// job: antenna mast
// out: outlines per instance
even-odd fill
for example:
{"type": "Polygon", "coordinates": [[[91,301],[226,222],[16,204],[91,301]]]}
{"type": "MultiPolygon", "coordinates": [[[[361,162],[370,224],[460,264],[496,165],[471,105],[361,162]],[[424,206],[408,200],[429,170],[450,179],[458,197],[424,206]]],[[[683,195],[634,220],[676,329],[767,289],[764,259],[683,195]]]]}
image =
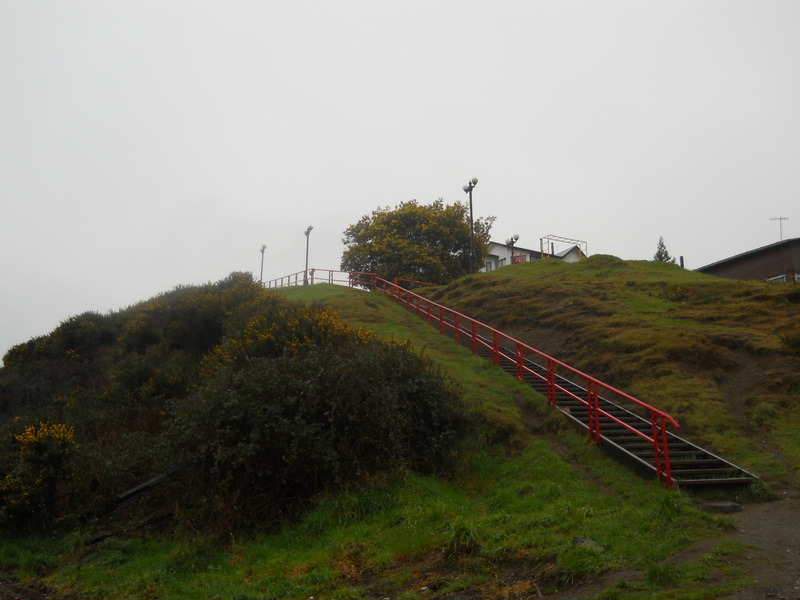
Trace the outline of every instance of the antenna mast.
{"type": "Polygon", "coordinates": [[[778,217],[776,218],[770,218],[770,220],[775,221],[779,221],[780,233],[780,241],[783,241],[782,230],[782,221],[787,220],[788,220],[788,217],[778,217]]]}

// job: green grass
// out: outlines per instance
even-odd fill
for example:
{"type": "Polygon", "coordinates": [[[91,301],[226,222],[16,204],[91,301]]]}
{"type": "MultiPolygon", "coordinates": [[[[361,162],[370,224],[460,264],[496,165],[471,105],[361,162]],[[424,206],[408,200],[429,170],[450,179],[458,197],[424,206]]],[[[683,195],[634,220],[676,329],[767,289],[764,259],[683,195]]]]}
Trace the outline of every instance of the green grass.
{"type": "Polygon", "coordinates": [[[404,473],[388,476],[363,487],[319,498],[316,507],[300,522],[256,539],[233,540],[224,546],[200,539],[171,538],[109,539],[95,546],[83,547],[77,539],[61,557],[62,566],[46,579],[53,587],[89,598],[220,598],[399,597],[427,587],[433,599],[464,587],[483,589],[487,595],[502,594],[505,583],[494,575],[499,571],[527,569],[525,577],[547,592],[617,566],[644,568],[660,562],[687,544],[693,536],[715,531],[720,526],[694,511],[684,495],[629,477],[623,486],[614,483],[622,475],[617,466],[598,454],[586,458],[603,479],[604,491],[583,477],[541,441],[535,442],[525,452],[510,458],[489,454],[474,458],[472,470],[450,481],[404,473]],[[575,535],[591,539],[599,548],[573,545],[575,535]]]}
{"type": "Polygon", "coordinates": [[[772,431],[795,431],[800,418],[800,358],[796,323],[800,318],[800,289],[792,284],[727,280],[688,271],[671,264],[621,260],[608,256],[595,256],[571,265],[552,260],[527,263],[465,278],[430,291],[430,298],[497,328],[536,348],[541,335],[549,335],[552,355],[671,414],[682,424],[682,434],[757,473],[774,486],[796,486],[800,481],[796,467],[800,441],[772,431]],[[753,438],[758,438],[758,449],[754,449],[753,438]]]}
{"type": "MultiPolygon", "coordinates": [[[[719,539],[731,521],[694,510],[691,496],[636,478],[567,426],[535,392],[443,336],[421,320],[379,295],[325,284],[282,289],[289,298],[332,305],[342,319],[374,331],[383,338],[406,342],[435,361],[457,382],[474,415],[485,424],[483,436],[465,441],[458,470],[444,480],[403,472],[380,476],[367,484],[320,496],[304,518],[269,534],[213,541],[188,534],[112,538],[88,547],[80,540],[95,531],[78,531],[59,539],[0,539],[0,562],[20,580],[44,580],[56,589],[89,598],[229,599],[292,598],[440,598],[461,591],[479,591],[483,598],[537,597],[613,569],[634,570],[640,577],[612,585],[596,598],[714,598],[749,584],[729,562],[745,550],[724,542],[693,562],[672,562],[669,558],[699,539],[719,539]]],[[[428,292],[434,299],[524,339],[525,328],[552,329],[562,338],[563,358],[591,374],[627,382],[626,390],[673,411],[688,431],[724,450],[773,482],[788,483],[798,480],[798,403],[789,388],[794,380],[785,367],[796,363],[795,337],[778,333],[799,315],[793,287],[718,280],[669,265],[624,262],[610,257],[595,257],[573,265],[544,261],[472,276],[428,292]],[[744,395],[736,412],[724,390],[728,371],[738,368],[746,356],[765,363],[784,383],[764,393],[757,388],[744,395]],[[749,442],[757,435],[767,449],[749,442]]]]}

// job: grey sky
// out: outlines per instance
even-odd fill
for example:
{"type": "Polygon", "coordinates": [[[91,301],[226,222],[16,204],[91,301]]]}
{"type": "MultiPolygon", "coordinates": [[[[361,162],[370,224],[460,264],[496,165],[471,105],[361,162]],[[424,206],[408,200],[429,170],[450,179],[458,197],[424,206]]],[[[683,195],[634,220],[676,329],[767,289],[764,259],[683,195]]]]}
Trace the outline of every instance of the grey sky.
{"type": "Polygon", "coordinates": [[[474,197],[475,216],[496,215],[493,237],[500,241],[518,232],[520,246],[535,248],[548,233],[587,241],[589,254],[606,253],[626,259],[651,259],[661,235],[671,253],[693,268],[779,240],[778,216],[784,216],[783,237],[796,237],[800,191],[800,1],[669,1],[337,0],[333,1],[71,0],[0,0],[0,356],[11,346],[46,333],[68,317],[89,310],[117,310],[177,285],[217,281],[233,271],[260,272],[260,245],[267,244],[264,279],[301,271],[304,263],[306,226],[312,223],[309,266],[338,269],[343,229],[374,209],[412,199],[464,201],[463,183],[478,176],[474,197]]]}

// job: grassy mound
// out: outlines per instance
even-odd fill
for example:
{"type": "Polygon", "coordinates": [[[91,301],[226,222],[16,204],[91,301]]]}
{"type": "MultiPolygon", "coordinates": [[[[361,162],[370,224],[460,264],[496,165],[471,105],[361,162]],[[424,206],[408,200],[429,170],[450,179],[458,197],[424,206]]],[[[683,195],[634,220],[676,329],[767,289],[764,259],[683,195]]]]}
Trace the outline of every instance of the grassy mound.
{"type": "MultiPolygon", "coordinates": [[[[101,598],[309,598],[526,598],[552,594],[605,574],[617,573],[593,589],[607,598],[721,597],[747,585],[736,563],[744,549],[723,540],[731,519],[697,511],[690,496],[640,479],[607,458],[548,409],[542,398],[486,361],[476,357],[382,295],[322,284],[281,290],[282,295],[307,307],[330,308],[354,330],[369,330],[382,340],[406,346],[448,374],[474,427],[458,444],[456,460],[449,471],[431,474],[402,465],[314,495],[300,518],[252,536],[240,531],[222,539],[183,529],[177,534],[146,523],[85,545],[98,526],[91,521],[57,537],[5,538],[0,545],[0,564],[18,580],[43,582],[56,591],[101,598]],[[672,558],[701,539],[704,548],[679,561],[672,558]]],[[[479,319],[675,414],[692,438],[712,445],[778,486],[792,486],[797,477],[797,407],[797,287],[721,280],[662,264],[630,262],[599,256],[571,265],[543,261],[472,276],[426,292],[433,299],[479,319]]],[[[208,321],[205,336],[193,342],[196,348],[228,348],[215,360],[248,362],[208,321]]],[[[225,418],[216,410],[228,402],[231,387],[218,385],[219,396],[208,397],[209,419],[225,418]]],[[[271,386],[283,376],[280,366],[265,380],[252,375],[244,383],[246,392],[271,386]]],[[[128,327],[131,366],[143,346],[136,327],[128,327]]],[[[131,393],[140,398],[150,380],[139,376],[131,393]]],[[[333,355],[321,355],[315,364],[322,372],[333,355]]],[[[192,330],[176,326],[173,335],[192,330]]]]}
{"type": "Polygon", "coordinates": [[[776,485],[797,485],[800,445],[791,433],[800,430],[800,288],[790,284],[728,280],[692,272],[668,263],[628,261],[601,255],[571,264],[551,260],[528,263],[468,277],[430,292],[429,298],[458,310],[672,414],[682,424],[684,434],[760,474],[776,485]]]}

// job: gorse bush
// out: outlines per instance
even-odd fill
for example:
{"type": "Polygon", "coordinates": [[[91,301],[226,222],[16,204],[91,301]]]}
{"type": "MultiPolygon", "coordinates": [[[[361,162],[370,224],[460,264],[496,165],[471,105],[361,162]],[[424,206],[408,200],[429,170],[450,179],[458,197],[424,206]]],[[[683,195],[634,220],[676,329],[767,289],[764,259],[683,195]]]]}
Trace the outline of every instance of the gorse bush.
{"type": "Polygon", "coordinates": [[[36,425],[25,426],[20,433],[11,434],[3,459],[4,476],[0,484],[0,521],[16,529],[25,529],[48,524],[55,515],[57,508],[59,482],[70,479],[69,459],[75,448],[74,429],[61,423],[40,422],[36,425]]]}
{"type": "Polygon", "coordinates": [[[336,344],[295,349],[293,356],[252,359],[247,366],[234,372],[222,369],[195,395],[176,404],[169,437],[175,445],[175,456],[199,461],[194,483],[218,499],[235,500],[223,509],[215,502],[212,514],[202,515],[207,520],[251,525],[265,518],[276,519],[292,515],[315,494],[330,487],[360,481],[382,470],[404,466],[424,472],[443,470],[448,464],[456,435],[464,426],[459,398],[453,387],[424,360],[401,346],[356,338],[336,344]]]}
{"type": "Polygon", "coordinates": [[[382,470],[403,467],[430,473],[447,468],[458,432],[465,426],[459,397],[453,385],[410,347],[379,342],[371,332],[346,325],[324,306],[293,303],[284,296],[266,291],[247,274],[236,273],[215,284],[179,288],[114,314],[86,313],[67,320],[50,334],[11,349],[0,372],[0,425],[6,428],[6,441],[0,461],[0,524],[49,527],[58,519],[91,518],[108,510],[111,498],[155,476],[185,464],[181,482],[141,506],[170,502],[186,517],[193,515],[210,527],[256,525],[296,513],[315,493],[368,477],[382,470]],[[20,431],[20,422],[41,424],[20,431]]]}

